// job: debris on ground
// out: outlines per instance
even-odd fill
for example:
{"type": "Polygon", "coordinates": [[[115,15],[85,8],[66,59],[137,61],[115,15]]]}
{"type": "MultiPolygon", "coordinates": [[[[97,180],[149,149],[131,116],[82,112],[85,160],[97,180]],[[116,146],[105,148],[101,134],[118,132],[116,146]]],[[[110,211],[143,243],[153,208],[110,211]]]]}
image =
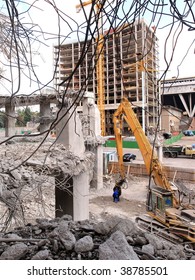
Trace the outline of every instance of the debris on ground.
{"type": "Polygon", "coordinates": [[[20,227],[15,229],[10,232],[0,234],[0,260],[161,260],[165,259],[170,260],[177,260],[194,259],[195,256],[193,252],[185,252],[185,248],[179,245],[175,245],[157,237],[153,234],[144,231],[138,228],[136,224],[132,221],[127,219],[122,219],[111,215],[108,220],[103,222],[92,221],[88,220],[80,222],[74,222],[69,214],[62,217],[50,220],[46,219],[37,219],[35,224],[28,224],[24,227],[20,227]]]}
{"type": "MultiPolygon", "coordinates": [[[[45,142],[36,150],[40,143],[30,142],[21,143],[15,142],[2,146],[0,153],[0,211],[1,215],[0,224],[0,259],[7,260],[93,260],[130,259],[134,260],[155,259],[168,259],[172,260],[187,259],[195,259],[195,252],[191,247],[173,244],[158,237],[154,234],[142,231],[133,220],[140,214],[145,213],[148,178],[129,176],[128,188],[122,190],[121,198],[119,203],[113,203],[112,194],[114,184],[113,177],[107,178],[103,189],[99,190],[91,187],[89,201],[90,220],[77,222],[72,221],[72,217],[65,215],[60,218],[55,218],[55,175],[62,173],[68,177],[77,175],[87,170],[93,173],[94,161],[94,153],[86,152],[82,158],[77,157],[62,145],[52,145],[52,143],[45,142]]],[[[184,195],[188,195],[188,188],[177,182],[184,195]]],[[[194,188],[191,183],[190,190],[191,197],[194,188]]]]}
{"type": "MultiPolygon", "coordinates": [[[[39,217],[54,218],[55,212],[55,188],[60,187],[62,185],[57,186],[55,180],[56,176],[63,174],[64,180],[78,175],[87,170],[87,172],[91,172],[91,178],[93,177],[94,155],[92,152],[85,152],[80,158],[60,144],[54,144],[48,141],[40,145],[40,143],[24,142],[19,142],[15,141],[14,143],[2,146],[0,153],[0,227],[0,231],[4,231],[15,226],[19,226],[24,225],[28,222],[33,222],[34,217],[39,217]]],[[[65,188],[65,183],[62,187],[65,188]]]]}

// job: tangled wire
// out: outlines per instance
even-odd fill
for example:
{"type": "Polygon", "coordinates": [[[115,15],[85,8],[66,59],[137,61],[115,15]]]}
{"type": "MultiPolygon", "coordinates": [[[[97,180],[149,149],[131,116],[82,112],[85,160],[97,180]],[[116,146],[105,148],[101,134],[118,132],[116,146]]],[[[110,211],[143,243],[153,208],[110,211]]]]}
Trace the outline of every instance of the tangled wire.
{"type": "MultiPolygon", "coordinates": [[[[50,133],[71,109],[74,108],[73,113],[87,88],[88,81],[93,78],[93,74],[95,70],[97,61],[101,53],[96,44],[94,53],[91,57],[91,61],[95,60],[95,64],[89,63],[88,75],[85,76],[84,81],[76,93],[76,97],[72,100],[66,112],[60,115],[64,101],[71,87],[71,82],[75,73],[84,62],[87,54],[94,41],[101,39],[104,32],[102,49],[107,40],[109,32],[112,30],[113,36],[117,36],[123,26],[134,24],[136,20],[140,21],[143,17],[147,19],[148,27],[153,29],[155,34],[162,30],[166,30],[167,34],[164,40],[164,58],[165,68],[158,80],[165,79],[167,72],[172,64],[175,52],[178,47],[178,41],[184,32],[189,32],[191,33],[195,31],[195,1],[157,0],[153,1],[147,0],[135,0],[131,1],[119,0],[95,0],[84,2],[80,0],[71,1],[70,7],[67,7],[65,1],[57,0],[34,0],[22,1],[5,0],[1,1],[0,12],[0,47],[1,55],[0,78],[1,92],[6,92],[11,99],[15,97],[26,96],[32,96],[36,93],[40,93],[45,87],[55,91],[61,98],[61,105],[55,119],[53,120],[48,129],[43,132],[44,136],[39,145],[25,158],[23,163],[33,156],[41,147],[50,133]],[[75,63],[71,73],[60,81],[56,81],[56,76],[60,59],[61,46],[70,41],[74,40],[78,42],[83,42],[78,59],[75,63]],[[55,50],[55,63],[49,74],[48,65],[44,68],[44,64],[48,63],[52,65],[52,45],[59,46],[55,50]],[[76,5],[79,11],[78,18],[75,18],[76,5]],[[172,46],[170,53],[168,46],[171,40],[172,46]],[[66,84],[62,93],[59,88],[66,84]],[[40,74],[44,72],[44,76],[40,74]]],[[[185,53],[181,59],[181,63],[178,62],[178,77],[179,75],[179,67],[185,59],[194,44],[194,38],[186,47],[185,53]]],[[[116,58],[121,68],[123,63],[119,54],[116,58]]],[[[3,144],[15,137],[14,135],[0,143],[3,144]]],[[[139,62],[145,57],[141,54],[138,59],[139,62]]],[[[135,40],[137,39],[130,36],[128,40],[135,40]]],[[[62,129],[67,125],[67,120],[62,129]]],[[[161,105],[158,98],[157,102],[161,105]]]]}

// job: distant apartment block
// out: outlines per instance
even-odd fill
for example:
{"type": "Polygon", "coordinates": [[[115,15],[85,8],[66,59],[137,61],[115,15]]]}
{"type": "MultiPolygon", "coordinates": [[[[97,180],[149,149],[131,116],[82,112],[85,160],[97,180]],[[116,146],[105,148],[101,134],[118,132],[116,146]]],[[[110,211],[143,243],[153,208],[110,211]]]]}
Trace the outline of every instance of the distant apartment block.
{"type": "MultiPolygon", "coordinates": [[[[113,126],[112,117],[114,112],[120,103],[123,96],[127,96],[133,107],[144,129],[150,126],[156,126],[159,114],[160,95],[159,91],[158,76],[159,65],[158,64],[158,40],[153,29],[146,24],[144,20],[140,20],[130,24],[126,24],[115,29],[104,32],[104,46],[103,50],[104,54],[104,85],[106,124],[106,129],[107,135],[113,135],[113,126]]],[[[73,42],[58,46],[54,46],[54,63],[56,67],[55,78],[54,82],[57,90],[63,91],[67,88],[75,90],[81,90],[94,92],[97,100],[97,69],[96,65],[97,59],[96,54],[97,43],[95,39],[84,42],[73,42]],[[63,85],[58,85],[64,81],[63,85]],[[79,64],[80,58],[82,62],[79,64]]]]}

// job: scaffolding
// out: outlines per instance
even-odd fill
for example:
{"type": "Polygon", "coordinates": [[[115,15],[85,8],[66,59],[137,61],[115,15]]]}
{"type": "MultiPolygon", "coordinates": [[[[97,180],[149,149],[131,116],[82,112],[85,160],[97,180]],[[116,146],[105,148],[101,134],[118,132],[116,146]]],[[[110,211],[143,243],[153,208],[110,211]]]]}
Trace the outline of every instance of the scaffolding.
{"type": "MultiPolygon", "coordinates": [[[[147,26],[143,19],[134,22],[133,24],[128,24],[121,26],[115,30],[104,31],[105,40],[104,45],[104,102],[106,121],[106,135],[113,135],[113,128],[112,117],[114,112],[117,108],[123,96],[127,97],[131,103],[144,130],[150,126],[156,126],[159,114],[160,94],[158,80],[159,61],[158,60],[158,40],[153,29],[147,26]]],[[[59,46],[54,46],[54,62],[57,67],[55,74],[54,84],[57,90],[64,91],[67,87],[74,90],[84,89],[87,91],[94,92],[97,100],[97,86],[98,84],[95,51],[97,47],[97,40],[90,40],[87,42],[77,42],[66,44],[59,46]],[[82,64],[77,65],[81,55],[85,47],[82,64]],[[67,78],[67,79],[60,87],[59,84],[67,78]]]]}

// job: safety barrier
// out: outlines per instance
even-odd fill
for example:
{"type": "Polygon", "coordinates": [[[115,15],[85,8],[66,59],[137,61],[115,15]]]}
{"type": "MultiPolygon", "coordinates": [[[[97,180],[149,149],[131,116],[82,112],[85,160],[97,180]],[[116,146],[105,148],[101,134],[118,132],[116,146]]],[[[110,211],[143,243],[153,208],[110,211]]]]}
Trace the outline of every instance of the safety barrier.
{"type": "Polygon", "coordinates": [[[171,138],[164,141],[165,146],[166,145],[170,145],[178,141],[183,137],[183,133],[181,133],[175,136],[172,136],[171,138]]]}
{"type": "MultiPolygon", "coordinates": [[[[132,141],[123,140],[123,148],[138,149],[139,149],[138,143],[137,142],[132,140],[132,141]]],[[[183,135],[181,132],[180,134],[173,136],[169,139],[166,139],[164,142],[165,145],[169,145],[174,143],[180,140],[183,136],[183,135]]],[[[116,142],[117,141],[108,139],[105,143],[104,146],[107,147],[114,147],[112,148],[116,147],[116,142]]]]}
{"type": "MultiPolygon", "coordinates": [[[[181,167],[177,167],[169,166],[164,165],[164,170],[167,176],[170,181],[174,179],[175,177],[184,181],[195,182],[195,170],[193,169],[181,167]]],[[[148,174],[145,165],[141,163],[124,163],[125,169],[127,176],[131,174],[131,175],[138,176],[148,176],[148,174]]],[[[118,162],[109,162],[108,165],[108,174],[115,174],[119,173],[119,169],[118,162]]]]}

